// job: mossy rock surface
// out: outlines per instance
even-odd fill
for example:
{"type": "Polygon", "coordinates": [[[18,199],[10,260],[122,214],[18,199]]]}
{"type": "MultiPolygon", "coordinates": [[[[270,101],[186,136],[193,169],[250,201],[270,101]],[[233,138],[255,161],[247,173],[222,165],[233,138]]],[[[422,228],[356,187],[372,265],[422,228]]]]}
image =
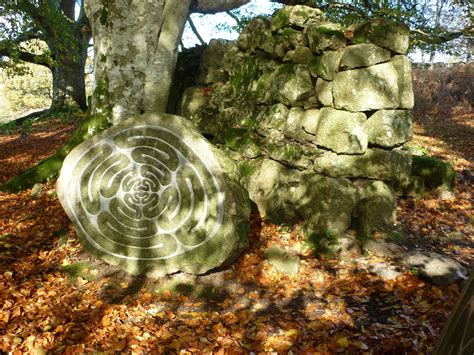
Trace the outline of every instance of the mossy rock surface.
{"type": "Polygon", "coordinates": [[[376,112],[368,119],[367,124],[369,135],[369,144],[380,146],[386,148],[391,148],[405,143],[411,140],[413,133],[411,111],[405,110],[380,110],[376,112]]]}
{"type": "Polygon", "coordinates": [[[456,173],[452,166],[448,163],[436,158],[425,156],[412,156],[412,175],[423,177],[425,186],[428,188],[433,188],[444,187],[452,190],[456,173]]]}
{"type": "Polygon", "coordinates": [[[283,64],[272,73],[270,89],[274,100],[289,106],[294,106],[310,97],[314,90],[314,86],[310,76],[308,66],[303,64],[283,64]]]}
{"type": "Polygon", "coordinates": [[[373,231],[389,230],[392,229],[396,221],[396,199],[395,194],[390,185],[382,181],[367,180],[360,179],[353,181],[358,193],[358,201],[353,212],[354,223],[360,236],[370,237],[373,231]]]}
{"type": "Polygon", "coordinates": [[[408,153],[401,151],[388,151],[380,149],[368,149],[363,155],[340,155],[331,152],[318,157],[315,161],[314,168],[317,172],[334,177],[348,177],[350,178],[359,177],[387,181],[408,181],[411,175],[412,163],[411,157],[408,153]]]}
{"type": "Polygon", "coordinates": [[[277,270],[287,275],[293,275],[299,272],[299,262],[300,260],[298,256],[289,254],[289,253],[283,250],[277,246],[272,246],[274,247],[267,248],[264,252],[265,259],[269,261],[273,266],[277,270]]]}
{"type": "Polygon", "coordinates": [[[249,197],[257,206],[261,215],[273,223],[286,224],[292,224],[300,220],[304,220],[305,226],[310,230],[316,233],[322,233],[329,229],[338,233],[346,231],[350,224],[351,214],[356,202],[356,191],[349,179],[339,178],[333,178],[317,174],[309,170],[301,171],[287,167],[280,163],[267,158],[261,158],[245,164],[245,185],[249,193],[249,197]]]}
{"type": "Polygon", "coordinates": [[[250,210],[247,195],[238,182],[238,173],[234,163],[202,137],[189,121],[181,117],[164,114],[147,114],[131,118],[97,135],[76,147],[65,160],[57,185],[58,196],[66,212],[74,225],[82,245],[92,254],[133,274],[140,274],[155,277],[179,271],[200,274],[235,259],[247,244],[248,223],[250,210]]]}
{"type": "Polygon", "coordinates": [[[335,76],[333,89],[334,103],[336,108],[351,111],[367,111],[385,109],[412,109],[414,104],[411,73],[411,65],[408,59],[403,56],[395,56],[388,62],[369,67],[338,72],[335,76]]]}
{"type": "Polygon", "coordinates": [[[309,43],[311,49],[315,54],[319,54],[326,50],[338,50],[344,48],[346,45],[346,40],[344,32],[342,26],[334,23],[328,22],[318,23],[310,24],[305,27],[305,31],[308,37],[309,43]]]}
{"type": "Polygon", "coordinates": [[[343,51],[328,51],[312,60],[309,66],[310,74],[314,77],[320,77],[326,80],[330,81],[334,79],[336,74],[339,70],[340,62],[343,51]]]}

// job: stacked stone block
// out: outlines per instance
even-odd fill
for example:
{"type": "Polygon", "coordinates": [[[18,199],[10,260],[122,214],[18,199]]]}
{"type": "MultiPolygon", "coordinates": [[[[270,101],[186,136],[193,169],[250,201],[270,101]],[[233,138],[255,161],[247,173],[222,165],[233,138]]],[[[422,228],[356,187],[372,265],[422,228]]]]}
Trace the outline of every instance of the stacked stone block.
{"type": "Polygon", "coordinates": [[[269,18],[254,18],[236,42],[212,41],[202,59],[196,87],[185,90],[179,112],[192,120],[202,133],[229,152],[241,168],[241,180],[264,217],[279,224],[303,221],[308,232],[317,234],[342,233],[353,227],[366,236],[395,224],[396,201],[393,187],[408,180],[411,173],[411,156],[401,148],[413,136],[410,110],[413,106],[411,66],[405,55],[408,47],[408,30],[405,26],[381,19],[348,28],[328,21],[320,10],[304,6],[286,6],[269,18]]]}

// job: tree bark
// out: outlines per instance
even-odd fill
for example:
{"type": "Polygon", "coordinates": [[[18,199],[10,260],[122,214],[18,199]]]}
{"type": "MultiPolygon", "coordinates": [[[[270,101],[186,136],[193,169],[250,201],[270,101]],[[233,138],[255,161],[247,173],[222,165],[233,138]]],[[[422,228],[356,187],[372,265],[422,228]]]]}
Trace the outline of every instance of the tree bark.
{"type": "Polygon", "coordinates": [[[17,33],[12,39],[6,36],[4,41],[0,42],[0,56],[7,56],[16,61],[24,61],[45,66],[52,71],[53,81],[52,110],[62,110],[72,106],[79,107],[84,110],[87,108],[84,83],[85,75],[84,68],[87,55],[87,50],[91,36],[88,21],[81,2],[81,10],[76,20],[76,0],[46,1],[33,2],[25,0],[15,0],[16,5],[10,4],[10,11],[16,10],[21,16],[25,16],[27,22],[31,22],[31,28],[27,28],[24,32],[17,33]],[[34,53],[22,48],[20,44],[33,39],[43,40],[47,43],[51,56],[47,53],[34,53]]]}
{"type": "Polygon", "coordinates": [[[55,44],[62,43],[55,38],[56,34],[50,36],[51,40],[48,44],[54,53],[55,65],[52,71],[53,77],[53,93],[51,110],[63,110],[75,106],[80,108],[85,111],[87,108],[87,103],[85,89],[85,65],[87,57],[87,51],[91,37],[88,21],[82,6],[78,19],[75,22],[75,0],[62,0],[60,4],[62,10],[65,16],[69,18],[71,24],[69,28],[72,41],[69,46],[62,45],[58,46],[55,44]]]}
{"type": "Polygon", "coordinates": [[[121,0],[113,2],[90,0],[85,3],[87,13],[90,20],[94,41],[95,56],[94,60],[95,74],[95,86],[92,102],[91,114],[110,114],[112,123],[116,124],[128,117],[146,112],[165,111],[177,56],[177,49],[187,17],[191,0],[158,0],[151,2],[136,0],[127,1],[121,0]]]}
{"type": "Polygon", "coordinates": [[[118,0],[114,1],[96,0],[86,0],[85,7],[91,25],[94,41],[95,57],[94,61],[95,73],[95,87],[92,99],[91,114],[110,115],[112,124],[117,124],[128,117],[147,112],[165,112],[166,110],[177,57],[177,50],[188,15],[191,10],[209,13],[240,6],[250,0],[217,0],[213,1],[167,0],[144,1],[140,0],[118,0]]]}
{"type": "Polygon", "coordinates": [[[85,88],[85,65],[87,57],[87,50],[91,35],[86,31],[75,35],[77,42],[75,45],[56,54],[57,59],[54,67],[52,70],[53,79],[52,100],[51,110],[63,110],[69,107],[78,107],[84,111],[87,109],[87,104],[85,88]]]}

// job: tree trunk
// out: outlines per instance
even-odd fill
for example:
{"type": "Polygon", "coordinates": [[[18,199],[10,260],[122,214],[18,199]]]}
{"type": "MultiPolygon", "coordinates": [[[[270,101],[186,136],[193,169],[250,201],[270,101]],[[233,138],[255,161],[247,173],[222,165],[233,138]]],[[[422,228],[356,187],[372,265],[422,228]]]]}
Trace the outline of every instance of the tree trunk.
{"type": "MultiPolygon", "coordinates": [[[[51,110],[63,110],[72,107],[78,107],[84,111],[87,109],[87,102],[85,88],[85,65],[87,58],[87,52],[91,37],[91,33],[83,10],[82,8],[78,21],[72,24],[70,29],[71,35],[74,40],[67,48],[54,46],[54,43],[61,43],[53,40],[50,46],[53,50],[55,55],[55,66],[52,71],[53,76],[52,101],[51,110]]],[[[75,1],[71,0],[63,0],[61,4],[63,10],[66,15],[71,16],[71,22],[74,18],[74,7],[75,1]]]]}
{"type": "Polygon", "coordinates": [[[178,47],[187,18],[190,11],[210,13],[231,9],[245,4],[250,0],[155,0],[151,1],[135,0],[117,0],[113,1],[93,0],[86,0],[85,9],[89,19],[94,39],[95,56],[94,60],[95,76],[95,87],[92,99],[91,113],[110,116],[112,124],[116,124],[128,117],[147,112],[165,112],[177,58],[178,47]]]}
{"type": "Polygon", "coordinates": [[[169,92],[177,58],[177,49],[188,14],[191,0],[159,0],[148,2],[140,0],[107,2],[96,0],[88,0],[85,5],[93,33],[95,54],[94,62],[95,72],[95,87],[92,99],[91,113],[111,115],[111,123],[116,124],[128,117],[146,112],[165,112],[167,105],[169,92]]]}
{"type": "Polygon", "coordinates": [[[84,111],[87,109],[87,103],[85,91],[85,57],[81,55],[81,57],[77,62],[61,63],[52,70],[53,78],[52,99],[51,110],[55,111],[59,110],[63,110],[69,107],[78,107],[84,111]]]}

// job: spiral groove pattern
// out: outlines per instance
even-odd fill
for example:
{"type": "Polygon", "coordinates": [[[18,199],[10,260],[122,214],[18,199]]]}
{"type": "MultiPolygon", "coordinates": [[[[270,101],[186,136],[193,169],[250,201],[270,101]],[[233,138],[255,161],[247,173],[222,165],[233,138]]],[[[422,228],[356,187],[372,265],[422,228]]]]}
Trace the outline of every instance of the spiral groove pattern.
{"type": "Polygon", "coordinates": [[[183,140],[175,133],[165,128],[153,125],[141,125],[123,129],[91,145],[74,162],[71,174],[76,181],[70,202],[76,222],[88,243],[100,252],[119,258],[138,260],[158,260],[174,257],[194,249],[209,241],[217,234],[222,224],[224,212],[223,196],[217,179],[201,157],[183,140]]]}

